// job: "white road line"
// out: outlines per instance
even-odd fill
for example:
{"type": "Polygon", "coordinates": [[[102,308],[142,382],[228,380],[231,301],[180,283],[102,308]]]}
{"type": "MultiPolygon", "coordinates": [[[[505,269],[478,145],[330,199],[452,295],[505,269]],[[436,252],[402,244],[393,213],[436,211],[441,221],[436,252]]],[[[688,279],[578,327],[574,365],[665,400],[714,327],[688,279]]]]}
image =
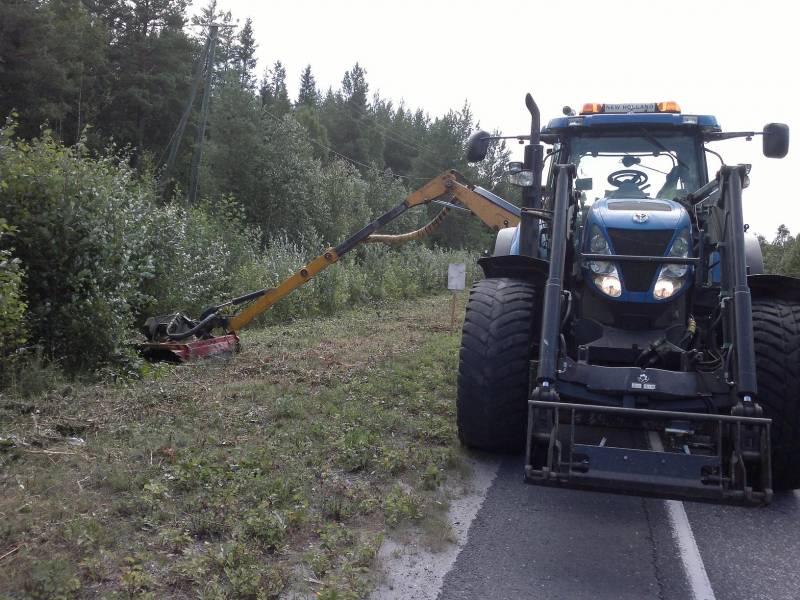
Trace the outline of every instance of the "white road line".
{"type": "Polygon", "coordinates": [[[682,502],[674,500],[666,500],[666,505],[673,535],[679,548],[681,560],[691,589],[694,600],[715,600],[715,595],[709,579],[698,547],[682,502]]]}
{"type": "MultiPolygon", "coordinates": [[[[675,500],[666,500],[665,502],[673,536],[678,547],[681,560],[694,600],[716,600],[714,592],[712,587],[686,513],[683,503],[675,500]]],[[[657,432],[651,431],[648,436],[652,450],[663,451],[663,446],[657,432]]]]}

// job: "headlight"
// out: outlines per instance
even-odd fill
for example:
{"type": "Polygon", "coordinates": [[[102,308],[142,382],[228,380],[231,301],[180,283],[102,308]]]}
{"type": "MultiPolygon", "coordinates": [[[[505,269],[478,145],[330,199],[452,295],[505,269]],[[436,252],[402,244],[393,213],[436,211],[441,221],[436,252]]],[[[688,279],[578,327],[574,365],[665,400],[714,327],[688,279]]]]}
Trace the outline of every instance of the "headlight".
{"type": "Polygon", "coordinates": [[[591,232],[590,247],[590,251],[595,254],[610,254],[610,250],[606,238],[597,226],[598,225],[592,225],[591,232]]]}
{"type": "Polygon", "coordinates": [[[688,229],[684,229],[675,239],[668,255],[670,256],[686,258],[689,254],[689,234],[688,229]]]}
{"type": "Polygon", "coordinates": [[[514,173],[509,174],[509,183],[517,186],[524,187],[530,187],[534,185],[534,176],[533,171],[529,170],[521,170],[514,173]]]}
{"type": "MultiPolygon", "coordinates": [[[[611,297],[619,297],[622,290],[619,275],[614,263],[607,261],[588,261],[587,266],[591,270],[593,282],[602,292],[611,297]]],[[[590,232],[590,251],[594,254],[603,254],[610,255],[611,253],[607,240],[605,236],[597,225],[592,225],[590,232]]]]}
{"type": "Polygon", "coordinates": [[[594,283],[602,292],[611,297],[619,297],[621,294],[621,284],[615,268],[612,273],[607,275],[596,275],[594,278],[594,283]]]}
{"type": "Polygon", "coordinates": [[[615,267],[611,262],[603,261],[589,261],[588,265],[592,272],[596,274],[607,274],[616,271],[615,267]]]}
{"type": "Polygon", "coordinates": [[[683,279],[667,277],[663,277],[663,272],[659,277],[655,285],[653,293],[656,299],[663,300],[672,296],[683,287],[683,279]]]}
{"type": "Polygon", "coordinates": [[[666,264],[662,269],[661,274],[673,278],[681,278],[685,276],[688,270],[688,265],[682,264],[666,264]]]}
{"type": "MultiPolygon", "coordinates": [[[[661,268],[655,285],[653,291],[653,297],[659,300],[664,300],[670,298],[682,288],[685,282],[685,278],[689,270],[689,266],[685,264],[666,264],[661,268]]],[[[690,243],[689,230],[685,229],[678,234],[667,256],[686,258],[689,256],[690,243]]]]}

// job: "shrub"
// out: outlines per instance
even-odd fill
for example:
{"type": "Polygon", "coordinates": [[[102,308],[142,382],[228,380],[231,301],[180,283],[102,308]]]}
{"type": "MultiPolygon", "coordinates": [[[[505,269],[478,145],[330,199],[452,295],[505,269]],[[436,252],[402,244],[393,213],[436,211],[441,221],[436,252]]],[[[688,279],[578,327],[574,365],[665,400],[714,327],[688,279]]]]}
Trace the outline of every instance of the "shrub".
{"type": "Polygon", "coordinates": [[[21,324],[26,306],[21,297],[22,265],[27,271],[26,299],[30,338],[44,348],[45,355],[72,373],[127,363],[132,356],[129,345],[135,327],[148,313],[180,310],[196,314],[215,299],[229,297],[235,274],[246,265],[251,265],[259,258],[259,232],[245,224],[244,212],[230,197],[189,209],[175,202],[159,204],[153,177],[139,176],[123,161],[113,156],[88,157],[81,146],[66,148],[48,134],[31,142],[15,140],[13,123],[0,131],[0,206],[9,223],[0,231],[0,284],[3,290],[0,319],[0,357],[6,357],[25,341],[21,324]],[[15,232],[11,246],[11,226],[15,232]]]}
{"type": "Polygon", "coordinates": [[[216,205],[205,204],[189,208],[177,202],[152,207],[145,224],[147,235],[145,250],[154,268],[142,285],[150,300],[146,311],[162,314],[179,310],[196,315],[216,300],[226,298],[231,294],[237,271],[254,264],[259,255],[259,231],[246,225],[244,211],[232,198],[224,197],[216,205]]]}
{"type": "MultiPolygon", "coordinates": [[[[13,236],[14,230],[8,225],[4,219],[0,218],[0,382],[5,381],[9,369],[14,361],[14,354],[17,349],[26,343],[26,333],[25,316],[26,304],[23,298],[22,286],[24,273],[19,258],[13,258],[11,249],[4,249],[5,239],[13,236]]],[[[0,190],[3,187],[0,181],[0,190]]]]}
{"type": "Polygon", "coordinates": [[[17,231],[14,240],[14,256],[21,260],[27,271],[26,296],[31,337],[43,346],[50,356],[60,358],[68,370],[90,369],[126,354],[124,344],[132,324],[132,309],[144,299],[139,291],[141,280],[151,268],[142,249],[147,234],[138,226],[147,215],[146,190],[139,184],[131,170],[111,156],[93,160],[83,155],[83,147],[65,148],[48,134],[29,143],[13,139],[13,124],[0,130],[0,204],[3,214],[17,231]]]}
{"type": "MultiPolygon", "coordinates": [[[[382,245],[368,245],[357,249],[258,317],[256,323],[262,324],[282,322],[293,318],[332,313],[345,307],[385,299],[413,298],[446,290],[448,263],[462,262],[467,265],[467,288],[477,275],[474,255],[467,252],[426,247],[416,242],[407,246],[390,248],[382,245]]],[[[234,294],[242,294],[263,287],[274,286],[312,259],[314,252],[322,252],[319,248],[311,252],[303,249],[307,244],[291,241],[280,235],[271,242],[261,256],[241,265],[233,280],[234,294]]]]}

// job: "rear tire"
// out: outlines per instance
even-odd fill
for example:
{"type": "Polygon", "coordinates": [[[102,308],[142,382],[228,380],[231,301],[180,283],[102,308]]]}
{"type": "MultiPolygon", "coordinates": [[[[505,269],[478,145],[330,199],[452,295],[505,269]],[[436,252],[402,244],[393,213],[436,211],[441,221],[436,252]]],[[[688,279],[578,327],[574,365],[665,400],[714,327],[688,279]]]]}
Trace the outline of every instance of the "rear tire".
{"type": "Polygon", "coordinates": [[[529,380],[529,370],[535,313],[535,287],[528,282],[507,278],[490,278],[479,281],[473,285],[467,305],[461,345],[458,377],[457,418],[459,438],[465,446],[476,449],[504,452],[519,452],[524,448],[527,422],[527,400],[529,380]]]}
{"type": "Polygon", "coordinates": [[[797,373],[800,366],[800,303],[775,299],[753,299],[752,309],[758,389],[758,400],[767,416],[773,420],[771,431],[773,487],[776,491],[800,488],[800,378],[797,373]]]}

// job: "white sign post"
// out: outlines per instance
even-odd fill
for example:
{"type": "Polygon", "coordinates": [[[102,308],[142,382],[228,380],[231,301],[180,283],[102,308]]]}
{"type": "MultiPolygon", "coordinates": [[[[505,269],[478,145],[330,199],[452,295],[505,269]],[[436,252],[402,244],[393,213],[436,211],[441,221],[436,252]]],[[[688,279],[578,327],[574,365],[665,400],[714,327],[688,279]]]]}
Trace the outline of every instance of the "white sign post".
{"type": "Polygon", "coordinates": [[[465,289],[465,280],[466,276],[465,265],[464,263],[450,263],[448,269],[448,289],[453,291],[451,309],[451,321],[450,328],[453,329],[455,325],[455,317],[457,292],[465,289]]]}

